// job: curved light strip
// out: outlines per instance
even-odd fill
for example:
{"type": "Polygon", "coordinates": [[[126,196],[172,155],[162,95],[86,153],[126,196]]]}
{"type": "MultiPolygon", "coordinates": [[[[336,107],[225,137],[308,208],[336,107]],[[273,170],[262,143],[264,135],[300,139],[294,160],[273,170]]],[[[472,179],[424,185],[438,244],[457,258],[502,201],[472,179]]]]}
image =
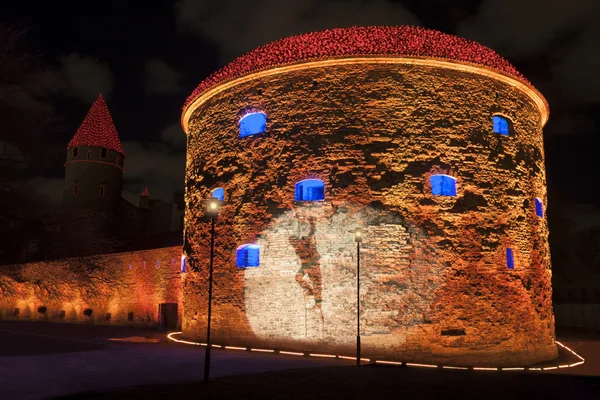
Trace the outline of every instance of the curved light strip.
{"type": "MultiPolygon", "coordinates": [[[[412,367],[435,368],[465,370],[492,371],[543,371],[568,368],[582,365],[586,360],[571,349],[559,342],[554,342],[580,359],[580,361],[575,363],[546,367],[477,367],[449,366],[433,364],[428,364],[410,363],[398,361],[373,360],[366,358],[361,358],[361,361],[369,362],[373,361],[378,364],[394,365],[412,367]]],[[[260,349],[248,347],[227,346],[215,345],[213,343],[212,347],[218,347],[226,349],[251,351],[260,352],[269,352],[277,354],[303,356],[319,357],[324,358],[332,358],[348,360],[356,360],[356,357],[352,357],[333,354],[325,354],[296,352],[268,349],[260,349]]],[[[182,334],[182,332],[172,332],[166,336],[171,341],[178,343],[201,346],[206,346],[206,343],[187,341],[173,338],[173,336],[182,334]]]]}
{"type": "Polygon", "coordinates": [[[353,64],[403,64],[438,67],[477,74],[493,78],[521,91],[532,99],[540,111],[542,127],[547,122],[549,115],[549,107],[547,102],[540,92],[532,86],[512,76],[482,66],[456,61],[451,61],[429,58],[401,57],[352,57],[354,58],[330,59],[299,63],[280,67],[276,67],[248,74],[222,83],[213,87],[197,97],[183,110],[181,122],[184,130],[188,134],[188,123],[193,111],[213,96],[240,84],[260,78],[299,70],[331,66],[353,64]]]}

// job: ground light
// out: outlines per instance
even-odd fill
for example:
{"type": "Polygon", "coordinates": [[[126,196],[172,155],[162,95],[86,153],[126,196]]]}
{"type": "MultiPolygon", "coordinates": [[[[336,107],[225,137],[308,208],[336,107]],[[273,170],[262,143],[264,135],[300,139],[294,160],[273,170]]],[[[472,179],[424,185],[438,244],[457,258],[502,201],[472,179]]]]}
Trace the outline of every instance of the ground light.
{"type": "MultiPolygon", "coordinates": [[[[376,360],[362,357],[359,361],[372,362],[376,364],[410,367],[435,368],[446,369],[485,371],[545,371],[575,367],[584,364],[585,359],[568,347],[557,341],[555,343],[578,358],[578,362],[545,367],[480,367],[458,366],[450,366],[434,364],[425,364],[386,360],[376,360]]],[[[356,357],[347,356],[336,354],[321,354],[315,353],[287,351],[276,349],[261,349],[249,347],[243,347],[219,345],[212,344],[210,347],[215,347],[230,350],[262,352],[267,352],[275,354],[312,357],[318,357],[333,358],[345,360],[356,360],[356,357]]],[[[171,341],[184,344],[209,347],[206,343],[176,339],[174,336],[183,334],[180,332],[172,332],[166,336],[171,341]]]]}

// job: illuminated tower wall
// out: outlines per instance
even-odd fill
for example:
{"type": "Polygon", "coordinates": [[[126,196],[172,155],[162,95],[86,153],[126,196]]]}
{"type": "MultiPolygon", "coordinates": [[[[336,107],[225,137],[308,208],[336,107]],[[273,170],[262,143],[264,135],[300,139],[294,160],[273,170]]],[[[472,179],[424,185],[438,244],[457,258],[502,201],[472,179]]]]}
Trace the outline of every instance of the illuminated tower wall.
{"type": "Polygon", "coordinates": [[[361,250],[361,333],[364,356],[371,358],[462,365],[521,366],[556,358],[551,292],[542,129],[549,114],[544,98],[507,63],[487,48],[450,35],[414,28],[355,28],[321,32],[283,40],[256,50],[208,79],[190,98],[184,109],[183,124],[188,136],[186,183],[185,250],[188,260],[184,281],[183,337],[205,339],[210,233],[202,202],[215,188],[224,187],[225,204],[216,223],[215,266],[213,301],[213,339],[215,343],[353,355],[356,335],[356,248],[351,230],[361,225],[365,232],[361,250]],[[329,46],[343,46],[327,58],[326,53],[280,60],[287,45],[293,52],[329,35],[329,46]],[[299,201],[296,184],[309,179],[324,182],[323,201],[318,191],[309,193],[318,201],[299,201]],[[247,243],[259,248],[259,267],[239,268],[239,248],[247,243]],[[245,136],[240,130],[246,115],[265,114],[265,131],[245,136]],[[409,54],[400,45],[388,51],[376,48],[390,34],[413,46],[409,54]],[[259,65],[241,74],[235,67],[254,62],[259,65]],[[263,62],[259,56],[271,51],[279,56],[263,62]],[[366,54],[364,37],[374,50],[366,54]],[[477,62],[464,58],[471,53],[477,62]]]}

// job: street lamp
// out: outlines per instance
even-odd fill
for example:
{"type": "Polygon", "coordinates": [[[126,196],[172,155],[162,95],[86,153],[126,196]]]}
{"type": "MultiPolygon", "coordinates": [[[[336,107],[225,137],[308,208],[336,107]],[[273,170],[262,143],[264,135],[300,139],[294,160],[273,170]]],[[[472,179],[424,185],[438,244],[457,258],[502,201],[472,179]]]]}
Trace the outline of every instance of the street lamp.
{"type": "Polygon", "coordinates": [[[363,236],[363,232],[361,228],[357,228],[349,232],[354,234],[354,238],[357,245],[357,309],[357,326],[356,349],[357,353],[356,360],[356,365],[360,367],[361,355],[360,328],[360,244],[362,241],[363,236]]]}
{"type": "Polygon", "coordinates": [[[207,326],[207,345],[205,353],[204,374],[204,383],[209,381],[211,346],[211,324],[212,302],[213,269],[214,248],[215,228],[215,220],[218,215],[218,210],[224,202],[214,197],[202,202],[206,205],[206,213],[211,219],[211,239],[210,256],[209,279],[208,307],[207,326]]]}

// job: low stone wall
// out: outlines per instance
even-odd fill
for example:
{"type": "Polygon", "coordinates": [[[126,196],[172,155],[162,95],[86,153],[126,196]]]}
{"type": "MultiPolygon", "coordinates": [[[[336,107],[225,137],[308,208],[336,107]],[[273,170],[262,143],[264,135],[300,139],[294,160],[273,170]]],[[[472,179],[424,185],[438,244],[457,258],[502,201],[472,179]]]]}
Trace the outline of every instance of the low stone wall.
{"type": "MultiPolygon", "coordinates": [[[[181,246],[112,254],[83,258],[77,258],[0,267],[0,319],[19,320],[43,320],[55,322],[78,323],[87,323],[149,327],[157,326],[162,319],[159,315],[159,304],[164,303],[177,304],[177,327],[181,327],[181,246]]],[[[174,305],[170,305],[171,323],[174,316],[174,305]]]]}

